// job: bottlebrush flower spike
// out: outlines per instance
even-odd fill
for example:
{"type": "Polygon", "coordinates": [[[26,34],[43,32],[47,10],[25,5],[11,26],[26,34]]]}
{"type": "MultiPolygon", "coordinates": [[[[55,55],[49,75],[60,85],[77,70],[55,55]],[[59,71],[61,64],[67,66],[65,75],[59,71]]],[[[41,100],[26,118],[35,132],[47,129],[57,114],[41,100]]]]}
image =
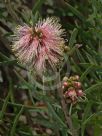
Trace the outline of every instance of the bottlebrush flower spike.
{"type": "Polygon", "coordinates": [[[14,40],[12,47],[13,50],[16,56],[20,62],[28,66],[33,66],[35,70],[41,74],[45,69],[47,69],[46,65],[47,63],[50,64],[51,67],[54,68],[56,64],[60,61],[62,56],[63,56],[63,48],[65,41],[64,43],[64,38],[62,37],[64,34],[64,29],[61,29],[61,26],[56,18],[48,18],[41,21],[41,20],[33,27],[27,26],[29,25],[19,26],[15,32],[14,37],[15,37],[14,40]]]}

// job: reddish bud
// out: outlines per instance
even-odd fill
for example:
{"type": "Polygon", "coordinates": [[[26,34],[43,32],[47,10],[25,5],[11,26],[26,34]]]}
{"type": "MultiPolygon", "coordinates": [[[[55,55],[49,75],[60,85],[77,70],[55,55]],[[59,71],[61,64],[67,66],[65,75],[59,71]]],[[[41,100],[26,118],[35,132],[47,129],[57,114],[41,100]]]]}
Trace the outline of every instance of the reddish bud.
{"type": "Polygon", "coordinates": [[[72,89],[68,91],[68,95],[69,97],[73,102],[76,101],[77,97],[76,91],[73,89],[72,91],[72,89]]]}
{"type": "Polygon", "coordinates": [[[74,86],[77,88],[81,88],[81,83],[79,82],[74,82],[74,86]]]}
{"type": "Polygon", "coordinates": [[[76,96],[76,91],[73,89],[69,89],[68,91],[68,95],[69,97],[73,97],[76,96]]]}
{"type": "Polygon", "coordinates": [[[64,82],[63,85],[64,87],[68,87],[68,83],[66,82],[64,82]]]}
{"type": "Polygon", "coordinates": [[[78,96],[81,97],[84,95],[83,91],[82,90],[78,90],[77,93],[78,96]]]}

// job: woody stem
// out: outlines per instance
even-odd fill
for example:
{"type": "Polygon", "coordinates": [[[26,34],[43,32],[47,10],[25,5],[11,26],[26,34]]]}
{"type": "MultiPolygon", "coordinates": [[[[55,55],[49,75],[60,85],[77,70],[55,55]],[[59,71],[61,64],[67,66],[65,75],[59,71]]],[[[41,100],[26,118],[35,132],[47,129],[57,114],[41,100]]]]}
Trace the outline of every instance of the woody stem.
{"type": "Polygon", "coordinates": [[[65,102],[65,100],[63,96],[63,91],[61,86],[60,75],[61,74],[57,74],[59,75],[57,82],[59,82],[58,85],[57,89],[61,102],[62,109],[64,113],[66,121],[67,126],[69,127],[72,133],[72,136],[77,136],[76,131],[73,126],[72,122],[71,115],[69,115],[67,108],[67,106],[65,102]],[[59,85],[59,83],[60,83],[60,84],[59,85]]]}

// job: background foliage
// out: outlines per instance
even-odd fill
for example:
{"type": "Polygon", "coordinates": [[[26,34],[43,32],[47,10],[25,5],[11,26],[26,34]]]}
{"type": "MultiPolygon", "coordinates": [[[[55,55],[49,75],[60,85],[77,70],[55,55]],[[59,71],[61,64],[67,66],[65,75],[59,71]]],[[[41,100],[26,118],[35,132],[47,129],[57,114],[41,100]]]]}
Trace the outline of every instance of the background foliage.
{"type": "MultiPolygon", "coordinates": [[[[30,81],[28,76],[27,71],[21,64],[18,64],[16,59],[12,53],[10,47],[11,42],[12,44],[12,39],[10,35],[12,35],[15,27],[20,24],[27,23],[32,23],[30,22],[36,23],[37,19],[40,17],[44,18],[48,16],[55,16],[59,17],[62,25],[66,30],[67,33],[66,38],[66,45],[70,46],[70,50],[68,53],[68,64],[69,68],[68,72],[71,76],[75,74],[80,75],[80,81],[82,82],[84,90],[86,94],[87,100],[83,102],[80,102],[73,106],[68,106],[68,111],[72,118],[74,127],[77,131],[79,136],[102,136],[102,72],[102,0],[66,0],[66,2],[63,0],[13,0],[0,0],[0,135],[3,136],[66,136],[71,135],[70,129],[66,125],[66,124],[63,112],[61,108],[59,99],[55,93],[57,91],[47,91],[45,95],[41,89],[37,88],[36,84],[32,85],[30,81]]],[[[63,76],[66,72],[64,67],[62,73],[63,76]]]]}

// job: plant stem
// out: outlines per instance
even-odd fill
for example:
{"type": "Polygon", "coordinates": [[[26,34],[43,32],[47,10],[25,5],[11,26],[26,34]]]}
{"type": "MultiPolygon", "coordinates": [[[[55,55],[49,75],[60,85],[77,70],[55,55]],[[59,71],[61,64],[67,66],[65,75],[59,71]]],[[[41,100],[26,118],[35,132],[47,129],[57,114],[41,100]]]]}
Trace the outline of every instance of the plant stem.
{"type": "Polygon", "coordinates": [[[67,125],[70,129],[72,133],[72,136],[77,136],[76,131],[73,126],[71,117],[68,112],[66,102],[65,104],[65,100],[63,96],[63,91],[61,87],[60,73],[57,81],[58,83],[59,81],[57,89],[59,96],[61,100],[61,103],[62,109],[64,113],[67,125]],[[60,84],[59,85],[59,83],[60,83],[60,84]]]}

